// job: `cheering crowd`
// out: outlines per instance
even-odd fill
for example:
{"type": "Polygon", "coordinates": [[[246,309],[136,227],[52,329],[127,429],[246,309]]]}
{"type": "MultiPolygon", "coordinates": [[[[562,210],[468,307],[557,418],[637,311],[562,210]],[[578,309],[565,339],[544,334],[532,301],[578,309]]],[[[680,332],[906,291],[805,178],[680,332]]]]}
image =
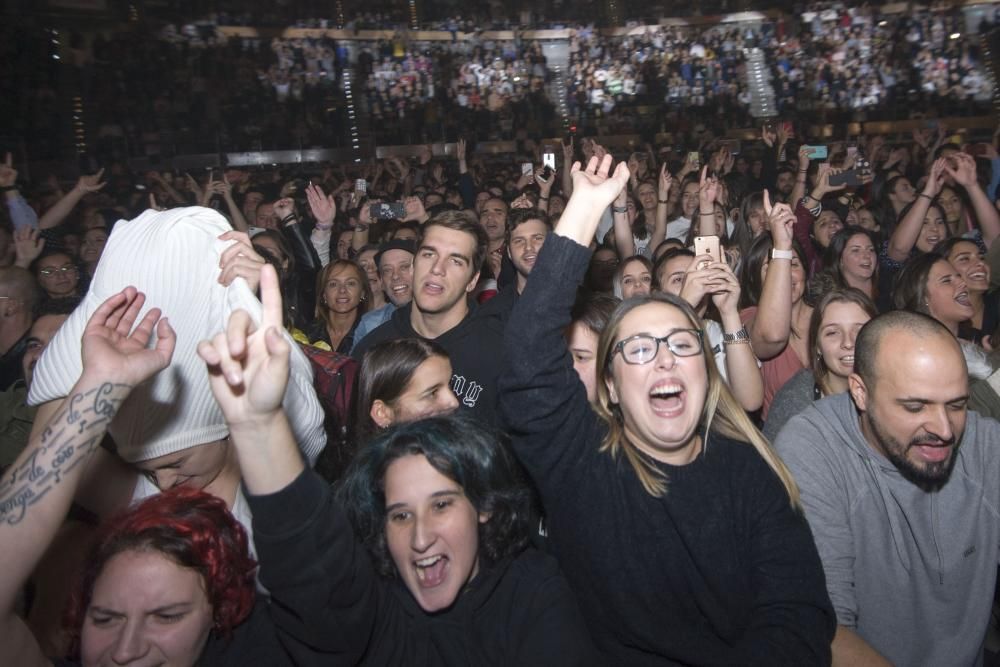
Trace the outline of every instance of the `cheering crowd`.
{"type": "Polygon", "coordinates": [[[880,136],[823,145],[825,157],[783,125],[769,126],[737,156],[726,141],[683,152],[648,150],[614,156],[593,138],[570,138],[552,168],[539,153],[521,162],[482,160],[461,140],[450,158],[387,159],[368,164],[138,175],[116,166],[80,177],[73,186],[26,183],[10,154],[0,166],[6,223],[0,229],[0,455],[0,644],[13,664],[140,664],[568,664],[978,664],[994,656],[986,642],[996,582],[1000,460],[991,450],[1000,435],[996,355],[1000,161],[995,142],[967,143],[936,125],[897,145],[880,136]]]}

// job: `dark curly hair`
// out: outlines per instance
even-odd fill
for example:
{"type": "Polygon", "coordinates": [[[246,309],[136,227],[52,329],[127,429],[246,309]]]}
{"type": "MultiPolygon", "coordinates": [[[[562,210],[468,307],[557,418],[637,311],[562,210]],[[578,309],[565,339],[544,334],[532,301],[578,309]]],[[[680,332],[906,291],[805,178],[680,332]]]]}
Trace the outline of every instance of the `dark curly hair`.
{"type": "Polygon", "coordinates": [[[248,539],[244,529],[228,510],[224,501],[202,491],[181,486],[150,497],[104,524],[85,562],[79,586],[67,611],[67,627],[73,635],[74,649],[78,649],[80,630],[98,578],[112,558],[124,552],[157,552],[183,568],[192,569],[201,575],[207,597],[213,609],[214,631],[220,637],[228,637],[234,628],[247,618],[253,607],[255,596],[255,573],[257,564],[249,554],[248,539]]]}
{"type": "Polygon", "coordinates": [[[339,485],[338,493],[359,540],[367,547],[380,574],[390,579],[398,575],[387,546],[384,483],[385,472],[393,461],[409,455],[423,455],[438,472],[459,484],[477,513],[489,515],[489,520],[479,524],[479,553],[489,561],[496,562],[523,550],[528,542],[531,523],[531,494],[522,470],[506,444],[499,435],[468,417],[457,414],[430,418],[397,426],[379,435],[358,454],[339,485]]]}

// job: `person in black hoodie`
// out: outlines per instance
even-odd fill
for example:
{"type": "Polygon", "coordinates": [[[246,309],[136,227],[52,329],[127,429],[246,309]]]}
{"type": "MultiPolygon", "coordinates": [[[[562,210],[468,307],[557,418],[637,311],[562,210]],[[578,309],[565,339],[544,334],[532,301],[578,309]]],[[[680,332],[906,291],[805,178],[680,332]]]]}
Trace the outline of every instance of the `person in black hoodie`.
{"type": "MultiPolygon", "coordinates": [[[[599,164],[594,157],[585,171],[573,165],[574,192],[553,234],[546,240],[506,329],[505,352],[508,363],[500,383],[500,412],[516,453],[536,483],[547,515],[548,543],[574,589],[605,665],[728,664],[828,665],[835,623],[817,550],[799,504],[794,480],[719,377],[711,356],[705,354],[701,322],[687,303],[669,294],[637,297],[622,303],[609,320],[598,345],[595,406],[591,407],[564,340],[576,291],[586,272],[592,239],[602,212],[628,183],[628,169],[621,163],[609,179],[610,155],[599,164]]],[[[728,344],[745,344],[746,333],[736,332],[728,344]]]]}
{"type": "Polygon", "coordinates": [[[442,665],[591,665],[593,650],[574,597],[553,559],[526,547],[530,530],[529,495],[514,458],[496,438],[470,418],[437,417],[389,430],[366,447],[344,479],[339,496],[302,462],[281,403],[288,375],[289,343],[280,336],[281,308],[274,268],[265,266],[260,280],[265,313],[257,330],[240,310],[231,317],[228,330],[198,348],[208,366],[214,394],[226,417],[253,511],[261,581],[271,592],[276,623],[297,664],[442,665]]]}
{"type": "Polygon", "coordinates": [[[460,409],[471,410],[476,417],[488,424],[495,424],[497,377],[502,369],[503,326],[496,317],[484,317],[469,304],[468,295],[474,290],[486,256],[488,241],[485,231],[475,218],[466,212],[446,211],[430,219],[424,226],[413,267],[413,299],[409,304],[396,310],[388,321],[371,332],[354,347],[351,356],[360,361],[372,346],[385,340],[417,337],[435,341],[449,354],[453,369],[452,389],[460,402],[460,409]]]}

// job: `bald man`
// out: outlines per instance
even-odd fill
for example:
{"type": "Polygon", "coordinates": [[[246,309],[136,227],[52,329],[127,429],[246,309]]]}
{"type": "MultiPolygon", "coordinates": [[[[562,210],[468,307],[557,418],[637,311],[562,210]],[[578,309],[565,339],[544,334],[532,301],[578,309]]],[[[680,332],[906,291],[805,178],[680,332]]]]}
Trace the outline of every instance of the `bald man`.
{"type": "Polygon", "coordinates": [[[965,360],[956,338],[938,322],[921,314],[897,311],[873,319],[858,333],[854,370],[849,379],[849,392],[820,400],[789,421],[776,438],[775,446],[800,486],[802,502],[824,565],[828,590],[839,620],[833,647],[834,665],[980,665],[996,580],[1000,536],[1000,424],[967,410],[969,383],[965,360]]]}

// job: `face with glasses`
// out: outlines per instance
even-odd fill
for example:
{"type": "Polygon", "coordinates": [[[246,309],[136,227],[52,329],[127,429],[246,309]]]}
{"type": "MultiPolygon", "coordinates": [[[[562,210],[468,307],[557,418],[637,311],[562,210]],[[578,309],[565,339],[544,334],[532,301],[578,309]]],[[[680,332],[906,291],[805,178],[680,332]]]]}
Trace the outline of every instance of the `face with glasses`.
{"type": "Polygon", "coordinates": [[[657,460],[676,465],[683,465],[693,460],[701,449],[696,435],[708,387],[708,375],[700,335],[684,312],[671,304],[654,301],[632,309],[622,318],[615,331],[603,379],[607,388],[610,402],[619,406],[626,435],[640,450],[657,460]]]}
{"type": "Polygon", "coordinates": [[[56,298],[68,296],[75,294],[79,279],[77,268],[72,259],[67,254],[58,253],[39,258],[36,265],[36,274],[40,285],[50,298],[56,298]]]}

